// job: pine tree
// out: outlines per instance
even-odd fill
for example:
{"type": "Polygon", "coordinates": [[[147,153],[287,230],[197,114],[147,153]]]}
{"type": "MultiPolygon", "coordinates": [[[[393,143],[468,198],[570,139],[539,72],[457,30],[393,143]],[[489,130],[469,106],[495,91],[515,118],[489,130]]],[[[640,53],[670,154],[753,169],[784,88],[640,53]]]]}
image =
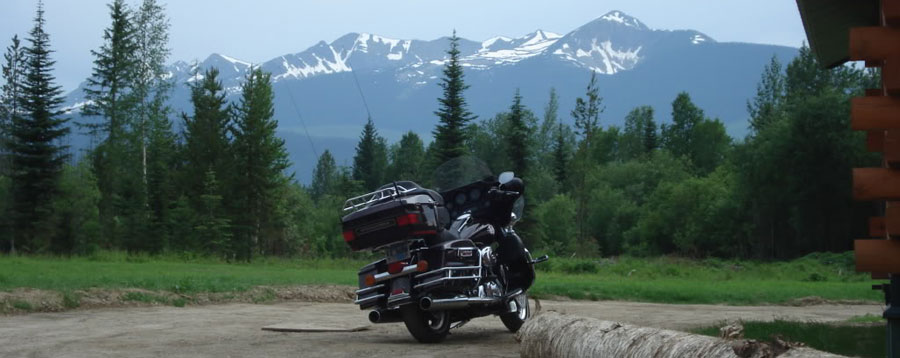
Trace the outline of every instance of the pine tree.
{"type": "Polygon", "coordinates": [[[239,257],[249,261],[260,246],[260,235],[265,226],[273,220],[277,202],[276,191],[286,180],[282,172],[289,166],[288,156],[283,141],[275,135],[278,123],[274,118],[274,94],[272,89],[271,76],[257,67],[248,74],[243,87],[242,97],[238,106],[234,134],[235,173],[234,186],[231,192],[235,202],[234,207],[241,212],[235,216],[234,224],[237,230],[233,247],[239,257]]]}
{"type": "Polygon", "coordinates": [[[439,165],[446,161],[466,154],[464,130],[467,123],[477,118],[468,109],[463,93],[469,86],[465,84],[464,79],[463,67],[459,62],[459,39],[454,31],[450,41],[450,48],[447,52],[449,58],[443,70],[443,77],[440,84],[443,91],[443,97],[439,99],[439,109],[435,113],[439,118],[439,123],[433,132],[435,140],[435,157],[432,164],[439,165]]]}
{"type": "Polygon", "coordinates": [[[379,136],[371,119],[369,119],[362,132],[356,148],[356,153],[353,160],[353,179],[362,182],[365,190],[372,190],[383,184],[387,162],[387,152],[385,140],[379,136]]]}
{"type": "Polygon", "coordinates": [[[651,106],[648,119],[650,119],[644,123],[642,143],[643,143],[645,153],[650,153],[658,148],[657,126],[655,121],[653,118],[653,110],[651,106]]]}
{"type": "Polygon", "coordinates": [[[310,195],[314,201],[318,203],[320,199],[329,194],[333,193],[337,184],[337,177],[338,173],[336,164],[334,158],[328,150],[325,150],[320,156],[314,169],[313,176],[310,188],[310,195]]]}
{"type": "Polygon", "coordinates": [[[49,218],[53,199],[58,192],[59,180],[63,164],[68,157],[67,146],[61,145],[60,140],[68,134],[69,130],[65,125],[68,119],[60,118],[61,113],[58,109],[63,100],[61,87],[54,84],[55,78],[51,73],[54,62],[50,57],[51,53],[48,34],[44,30],[45,23],[43,3],[39,0],[33,28],[27,40],[31,45],[24,49],[24,78],[19,105],[22,116],[13,116],[10,151],[13,169],[11,176],[13,197],[12,214],[14,225],[14,248],[16,242],[27,251],[35,250],[46,244],[47,234],[41,224],[49,218]]]}
{"type": "Polygon", "coordinates": [[[572,153],[573,141],[574,134],[569,126],[560,122],[557,126],[554,132],[554,140],[552,148],[553,160],[553,173],[556,180],[560,186],[564,186],[568,180],[568,168],[572,153]]]}
{"type": "Polygon", "coordinates": [[[100,144],[91,152],[98,184],[101,194],[100,215],[108,245],[126,244],[131,249],[143,239],[140,232],[146,221],[142,216],[146,202],[145,192],[139,178],[139,168],[132,144],[134,139],[131,135],[131,123],[135,105],[133,86],[136,74],[134,27],[131,22],[131,12],[123,0],[115,0],[108,5],[111,21],[110,27],[104,30],[103,43],[99,49],[90,51],[95,58],[92,76],[88,78],[84,93],[87,104],[81,112],[88,117],[100,117],[99,122],[82,123],[92,136],[100,137],[100,144]]]}
{"type": "Polygon", "coordinates": [[[689,94],[685,92],[680,92],[672,104],[672,125],[663,125],[662,131],[663,133],[663,142],[664,147],[677,156],[691,156],[694,145],[693,136],[694,127],[704,119],[703,111],[692,102],[689,94]]]}
{"type": "Polygon", "coordinates": [[[548,102],[544,110],[544,114],[538,134],[538,138],[537,149],[541,155],[552,152],[553,145],[557,128],[559,104],[558,103],[558,96],[555,89],[551,87],[548,102]]]}
{"type": "Polygon", "coordinates": [[[203,188],[199,197],[199,207],[197,211],[197,218],[193,229],[202,248],[208,253],[219,254],[229,259],[230,254],[229,244],[232,236],[230,228],[231,224],[225,212],[221,192],[215,171],[209,170],[204,173],[203,180],[203,188]]]}
{"type": "Polygon", "coordinates": [[[0,175],[4,175],[8,173],[9,169],[8,155],[11,126],[13,121],[13,117],[19,115],[20,110],[19,105],[20,99],[22,95],[22,88],[24,80],[24,64],[25,66],[24,50],[17,35],[12,38],[12,44],[7,48],[7,52],[4,55],[4,62],[2,66],[2,72],[3,84],[0,88],[0,175]]]}
{"type": "Polygon", "coordinates": [[[403,136],[398,144],[391,151],[391,155],[389,169],[389,178],[385,178],[392,181],[399,180],[410,180],[421,184],[424,180],[423,165],[425,161],[425,149],[423,141],[415,132],[410,131],[403,135],[403,136]]]}
{"type": "Polygon", "coordinates": [[[229,173],[228,166],[230,142],[228,132],[230,125],[230,117],[222,85],[218,78],[219,71],[213,67],[202,74],[196,74],[194,78],[199,78],[191,86],[191,101],[195,112],[192,117],[182,114],[184,122],[184,153],[185,167],[183,181],[183,189],[187,192],[190,199],[196,199],[204,189],[204,178],[207,171],[214,170],[221,181],[221,173],[229,173]]]}
{"type": "Polygon", "coordinates": [[[507,117],[508,125],[508,133],[506,134],[508,150],[510,161],[513,165],[513,170],[519,177],[524,177],[528,169],[530,154],[530,148],[529,140],[531,136],[529,127],[526,122],[525,116],[527,111],[521,103],[522,98],[518,89],[515,92],[513,103],[510,108],[510,112],[507,117]]]}

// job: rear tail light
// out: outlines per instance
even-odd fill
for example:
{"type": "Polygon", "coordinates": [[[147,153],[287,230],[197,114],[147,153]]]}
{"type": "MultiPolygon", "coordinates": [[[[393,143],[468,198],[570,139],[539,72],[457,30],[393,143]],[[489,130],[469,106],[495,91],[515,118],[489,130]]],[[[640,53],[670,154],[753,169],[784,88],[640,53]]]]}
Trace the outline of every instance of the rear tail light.
{"type": "Polygon", "coordinates": [[[402,289],[398,288],[399,289],[394,289],[391,294],[394,295],[402,294],[406,292],[402,289]]]}
{"type": "Polygon", "coordinates": [[[401,227],[419,223],[419,218],[418,214],[405,214],[407,215],[400,216],[396,218],[397,226],[401,227]]]}
{"type": "Polygon", "coordinates": [[[367,287],[370,287],[375,285],[375,276],[370,274],[365,277],[365,283],[367,287]]]}
{"type": "Polygon", "coordinates": [[[349,242],[354,240],[355,238],[355,234],[353,230],[343,231],[343,235],[345,242],[349,242]]]}
{"type": "Polygon", "coordinates": [[[428,262],[424,260],[420,260],[422,261],[418,261],[416,271],[420,272],[424,272],[428,270],[428,262]]]}
{"type": "Polygon", "coordinates": [[[391,274],[395,274],[401,272],[405,265],[405,263],[403,262],[395,262],[388,265],[388,272],[391,274]]]}

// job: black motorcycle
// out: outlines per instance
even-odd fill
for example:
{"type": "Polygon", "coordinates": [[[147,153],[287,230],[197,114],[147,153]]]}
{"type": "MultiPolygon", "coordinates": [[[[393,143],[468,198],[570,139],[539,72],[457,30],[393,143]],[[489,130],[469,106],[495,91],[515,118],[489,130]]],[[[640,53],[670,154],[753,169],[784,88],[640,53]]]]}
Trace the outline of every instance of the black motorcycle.
{"type": "Polygon", "coordinates": [[[534,264],[548,259],[546,255],[534,261],[513,227],[522,214],[524,183],[511,172],[505,172],[495,179],[480,161],[467,157],[450,161],[436,169],[435,185],[439,191],[424,188],[411,181],[400,181],[384,185],[376,191],[346,200],[343,210],[351,212],[342,218],[344,240],[354,250],[383,250],[386,257],[359,269],[359,288],[355,302],[363,310],[370,309],[369,320],[374,323],[404,322],[409,331],[419,342],[430,343],[442,341],[452,328],[458,328],[473,318],[496,314],[511,332],[516,332],[531,315],[527,293],[535,279],[534,264]]]}

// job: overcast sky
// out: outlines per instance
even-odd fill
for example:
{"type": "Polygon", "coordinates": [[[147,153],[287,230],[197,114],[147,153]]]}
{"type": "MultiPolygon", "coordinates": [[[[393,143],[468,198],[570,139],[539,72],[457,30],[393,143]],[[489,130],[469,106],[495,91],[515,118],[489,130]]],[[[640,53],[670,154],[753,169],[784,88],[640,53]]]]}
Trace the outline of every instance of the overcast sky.
{"type": "MultiPolygon", "coordinates": [[[[348,32],[369,32],[392,38],[429,40],[447,35],[455,28],[461,37],[479,41],[498,35],[517,37],[538,29],[564,34],[612,10],[620,10],[639,19],[653,29],[692,29],[700,31],[719,41],[762,43],[799,47],[805,37],[795,1],[785,0],[580,0],[531,1],[515,0],[469,0],[447,1],[402,0],[305,1],[291,0],[192,0],[164,1],[171,20],[171,44],[173,55],[171,60],[200,60],[215,52],[257,63],[288,53],[299,52],[321,40],[330,42],[348,32]]],[[[55,54],[57,79],[69,91],[90,75],[92,58],[89,51],[100,46],[102,31],[109,24],[107,0],[45,0],[47,27],[55,54]]],[[[5,48],[14,34],[24,37],[32,25],[36,0],[0,0],[0,47],[5,48]]],[[[140,0],[127,0],[136,6],[140,0]]]]}

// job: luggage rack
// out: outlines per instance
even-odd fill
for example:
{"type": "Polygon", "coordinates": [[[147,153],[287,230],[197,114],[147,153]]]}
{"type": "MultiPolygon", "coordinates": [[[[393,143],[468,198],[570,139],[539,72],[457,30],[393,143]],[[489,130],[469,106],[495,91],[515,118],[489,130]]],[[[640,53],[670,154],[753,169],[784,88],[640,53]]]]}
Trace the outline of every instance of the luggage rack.
{"type": "Polygon", "coordinates": [[[346,200],[343,206],[343,211],[352,211],[354,212],[371,204],[378,201],[389,198],[393,198],[398,196],[415,190],[415,188],[410,188],[408,189],[398,184],[394,184],[393,186],[355,197],[346,200]]]}

